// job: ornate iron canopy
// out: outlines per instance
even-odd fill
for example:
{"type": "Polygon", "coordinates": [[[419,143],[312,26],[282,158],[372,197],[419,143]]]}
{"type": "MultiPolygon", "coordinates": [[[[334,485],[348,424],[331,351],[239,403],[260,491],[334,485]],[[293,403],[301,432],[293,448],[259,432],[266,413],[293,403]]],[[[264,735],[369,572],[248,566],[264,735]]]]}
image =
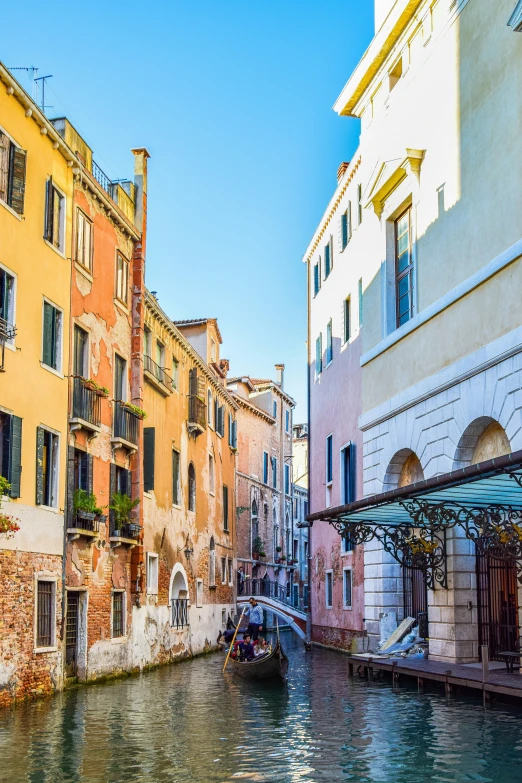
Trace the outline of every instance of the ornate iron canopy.
{"type": "Polygon", "coordinates": [[[308,521],[326,520],[335,527],[342,536],[349,536],[355,545],[378,539],[386,550],[402,565],[421,569],[425,573],[428,586],[433,588],[436,582],[446,588],[446,531],[458,526],[481,553],[515,562],[522,583],[522,451],[514,453],[339,507],[313,513],[307,517],[308,521]]]}

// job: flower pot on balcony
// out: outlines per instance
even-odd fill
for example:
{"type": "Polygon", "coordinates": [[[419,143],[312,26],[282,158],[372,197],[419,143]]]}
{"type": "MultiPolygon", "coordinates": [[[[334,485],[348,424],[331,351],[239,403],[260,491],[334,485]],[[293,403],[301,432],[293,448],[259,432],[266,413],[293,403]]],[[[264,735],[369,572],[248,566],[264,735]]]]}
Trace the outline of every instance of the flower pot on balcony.
{"type": "Polygon", "coordinates": [[[140,524],[138,523],[129,523],[128,526],[129,531],[132,536],[137,536],[140,534],[141,528],[140,524]]]}
{"type": "Polygon", "coordinates": [[[96,514],[92,512],[85,511],[80,509],[78,509],[76,513],[77,519],[78,521],[82,521],[93,522],[96,517],[96,514]]]}
{"type": "Polygon", "coordinates": [[[259,554],[258,552],[254,552],[253,554],[252,552],[252,559],[256,561],[260,560],[259,559],[259,554]]]}

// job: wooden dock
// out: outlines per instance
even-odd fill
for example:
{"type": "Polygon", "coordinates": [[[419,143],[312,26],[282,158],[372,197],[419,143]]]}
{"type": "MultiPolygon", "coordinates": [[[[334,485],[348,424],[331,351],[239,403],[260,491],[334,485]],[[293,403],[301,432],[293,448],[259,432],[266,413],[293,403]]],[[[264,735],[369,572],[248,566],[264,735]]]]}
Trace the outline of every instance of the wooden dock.
{"type": "Polygon", "coordinates": [[[374,678],[376,672],[382,671],[391,674],[394,687],[399,684],[400,677],[414,678],[417,682],[419,689],[423,688],[425,682],[429,681],[442,684],[448,696],[454,688],[465,688],[483,692],[485,700],[494,694],[522,699],[522,676],[518,673],[510,674],[504,669],[492,668],[484,675],[481,667],[465,664],[456,664],[413,658],[396,659],[379,658],[377,653],[375,657],[348,655],[349,676],[353,677],[358,670],[371,682],[374,678]]]}

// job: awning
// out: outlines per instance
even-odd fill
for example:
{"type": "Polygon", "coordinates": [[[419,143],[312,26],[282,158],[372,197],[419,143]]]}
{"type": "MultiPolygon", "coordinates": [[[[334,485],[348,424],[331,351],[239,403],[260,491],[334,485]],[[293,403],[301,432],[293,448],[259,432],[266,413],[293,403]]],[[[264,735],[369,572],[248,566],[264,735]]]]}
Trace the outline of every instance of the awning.
{"type": "Polygon", "coordinates": [[[330,508],[309,514],[307,520],[311,523],[321,520],[329,522],[343,535],[348,536],[356,545],[378,538],[386,549],[403,565],[424,570],[430,586],[436,581],[446,587],[446,530],[456,526],[462,528],[466,536],[475,543],[478,551],[501,558],[516,561],[518,569],[522,574],[522,450],[513,453],[334,508],[330,508]]]}

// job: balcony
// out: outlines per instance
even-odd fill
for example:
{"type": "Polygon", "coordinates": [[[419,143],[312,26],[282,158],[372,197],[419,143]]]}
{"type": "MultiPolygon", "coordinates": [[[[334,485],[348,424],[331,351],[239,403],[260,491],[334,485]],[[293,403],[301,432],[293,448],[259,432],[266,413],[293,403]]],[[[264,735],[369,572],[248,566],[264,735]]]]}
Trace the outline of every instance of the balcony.
{"type": "Polygon", "coordinates": [[[125,407],[125,403],[120,401],[115,401],[115,405],[113,422],[113,436],[111,440],[114,448],[124,448],[131,453],[137,451],[139,436],[139,430],[141,419],[137,414],[125,407]]]}
{"type": "Polygon", "coordinates": [[[144,377],[155,389],[165,396],[170,395],[173,387],[173,383],[172,379],[163,368],[159,365],[148,355],[144,355],[144,377]]]}
{"type": "Polygon", "coordinates": [[[184,598],[176,598],[171,600],[171,626],[177,630],[181,630],[189,626],[188,599],[184,598]]]}
{"type": "Polygon", "coordinates": [[[16,332],[16,327],[11,324],[6,320],[0,316],[0,371],[4,371],[4,365],[5,345],[6,341],[14,339],[16,332]]]}
{"type": "Polygon", "coordinates": [[[69,421],[71,431],[84,429],[90,432],[95,436],[101,429],[101,398],[106,395],[91,386],[87,380],[76,375],[73,379],[72,409],[69,421]]]}
{"type": "Polygon", "coordinates": [[[206,405],[203,399],[194,395],[189,395],[188,402],[189,402],[188,427],[189,432],[196,436],[204,432],[206,428],[206,405]]]}
{"type": "Polygon", "coordinates": [[[141,527],[139,523],[135,522],[130,522],[119,527],[118,528],[113,518],[110,522],[109,540],[111,547],[126,546],[129,548],[133,548],[139,544],[141,537],[141,527]]]}
{"type": "Polygon", "coordinates": [[[100,522],[105,521],[106,517],[104,516],[99,517],[92,513],[83,511],[77,511],[72,517],[67,528],[67,533],[70,541],[83,537],[89,540],[91,544],[98,536],[99,532],[100,522]]]}

